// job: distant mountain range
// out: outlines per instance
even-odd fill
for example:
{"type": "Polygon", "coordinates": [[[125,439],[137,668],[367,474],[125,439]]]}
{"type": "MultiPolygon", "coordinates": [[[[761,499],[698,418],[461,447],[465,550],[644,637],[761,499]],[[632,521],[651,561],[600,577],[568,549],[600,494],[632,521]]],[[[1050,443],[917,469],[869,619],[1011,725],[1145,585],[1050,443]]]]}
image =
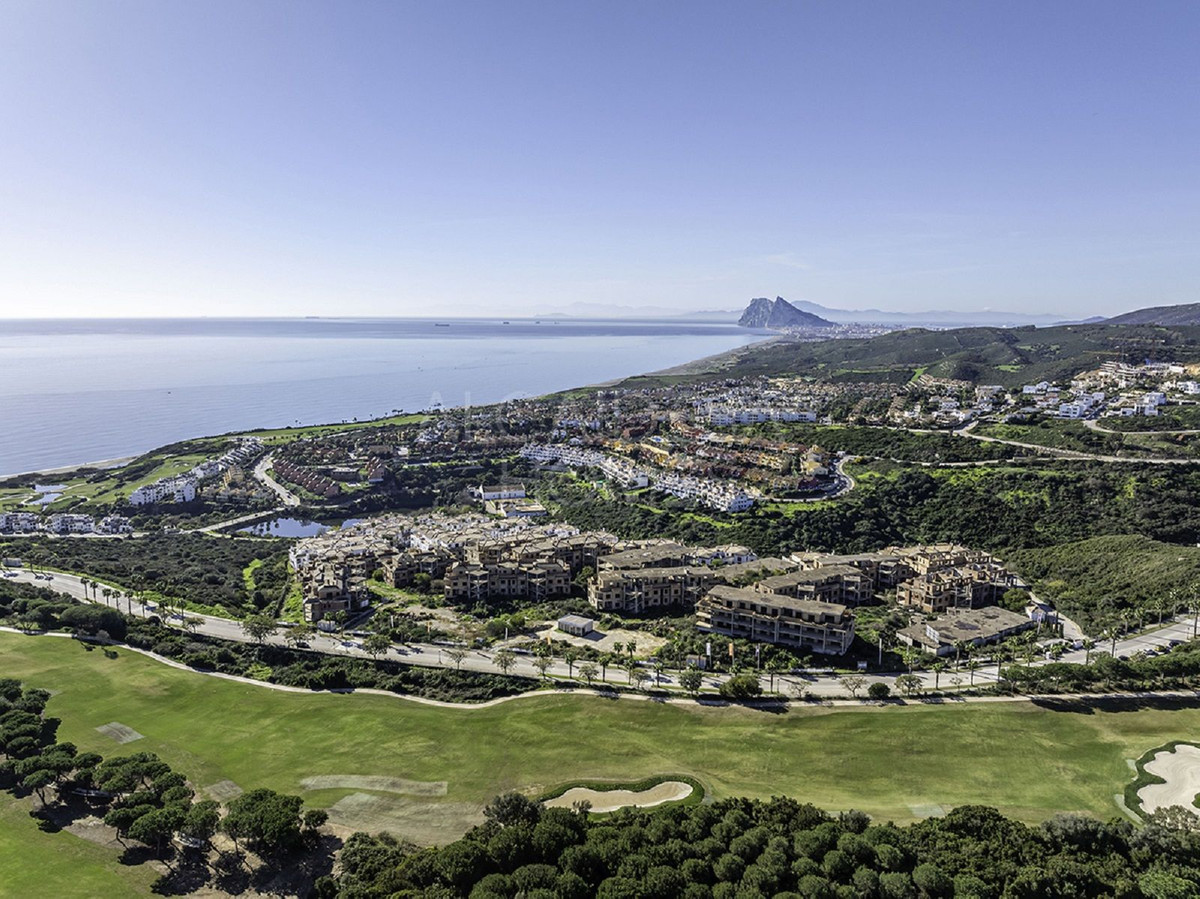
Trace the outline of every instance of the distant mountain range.
{"type": "Polygon", "coordinates": [[[794,327],[825,328],[832,327],[833,323],[810,312],[799,309],[781,297],[776,297],[773,301],[765,297],[753,299],[739,318],[737,324],[742,327],[772,329],[794,327]]]}
{"type": "Polygon", "coordinates": [[[1177,326],[1200,325],[1200,303],[1192,303],[1167,306],[1150,307],[1132,311],[1103,320],[1105,324],[1116,324],[1177,326]]]}

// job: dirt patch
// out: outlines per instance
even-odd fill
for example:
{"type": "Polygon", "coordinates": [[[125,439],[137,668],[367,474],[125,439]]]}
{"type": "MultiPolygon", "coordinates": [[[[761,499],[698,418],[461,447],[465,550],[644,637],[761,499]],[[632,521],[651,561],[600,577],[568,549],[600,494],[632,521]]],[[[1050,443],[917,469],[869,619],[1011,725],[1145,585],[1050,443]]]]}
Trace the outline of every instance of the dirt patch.
{"type": "Polygon", "coordinates": [[[588,788],[576,787],[568,790],[560,796],[543,802],[545,806],[571,808],[575,802],[586,801],[591,802],[591,812],[611,812],[623,807],[647,808],[686,798],[692,793],[693,788],[688,784],[678,781],[665,781],[647,789],[637,792],[620,789],[602,791],[588,788]]]}
{"type": "Polygon", "coordinates": [[[345,797],[329,808],[329,822],[338,832],[347,834],[357,831],[375,832],[386,831],[420,845],[443,844],[458,839],[468,830],[484,821],[482,807],[466,803],[424,802],[392,795],[386,796],[357,792],[345,797]]]}
{"type": "Polygon", "coordinates": [[[909,804],[909,810],[915,818],[924,819],[936,817],[943,817],[947,814],[944,807],[938,804],[909,804]]]}
{"type": "Polygon", "coordinates": [[[1180,806],[1189,810],[1195,810],[1195,800],[1200,791],[1200,747],[1180,743],[1171,751],[1161,751],[1142,767],[1146,772],[1161,778],[1165,783],[1148,784],[1137,791],[1144,813],[1150,814],[1161,808],[1180,806]]]}
{"type": "Polygon", "coordinates": [[[536,629],[535,636],[540,643],[549,639],[557,643],[564,643],[593,649],[602,652],[614,652],[618,642],[625,646],[632,640],[636,645],[635,656],[639,658],[649,657],[667,643],[666,639],[645,632],[617,629],[600,632],[596,631],[585,637],[573,636],[558,630],[555,622],[547,622],[536,629]]]}
{"type": "Polygon", "coordinates": [[[112,722],[108,724],[96,727],[95,730],[104,735],[109,737],[119,744],[124,744],[136,741],[144,738],[144,736],[131,728],[118,722],[112,722]]]}
{"type": "Polygon", "coordinates": [[[384,776],[350,775],[322,775],[305,778],[300,781],[301,786],[309,790],[341,788],[395,793],[401,795],[424,797],[437,797],[447,795],[448,782],[424,782],[384,776]]]}
{"type": "Polygon", "coordinates": [[[230,780],[223,780],[207,786],[203,789],[211,798],[221,802],[226,802],[242,794],[243,789],[234,782],[230,780]]]}
{"type": "Polygon", "coordinates": [[[91,816],[76,820],[64,827],[66,831],[76,836],[93,843],[104,846],[121,848],[115,828],[104,824],[102,818],[95,816],[91,816]]]}

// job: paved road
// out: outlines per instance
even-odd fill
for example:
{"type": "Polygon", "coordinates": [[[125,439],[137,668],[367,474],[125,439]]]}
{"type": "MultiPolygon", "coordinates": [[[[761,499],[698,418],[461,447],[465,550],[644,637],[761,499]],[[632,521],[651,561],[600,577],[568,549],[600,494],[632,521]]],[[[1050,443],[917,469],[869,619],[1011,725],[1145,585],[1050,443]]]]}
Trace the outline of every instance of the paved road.
{"type": "MultiPolygon", "coordinates": [[[[470,649],[458,662],[450,654],[456,647],[428,643],[393,645],[386,657],[413,665],[432,668],[458,668],[462,670],[496,674],[502,673],[494,662],[495,650],[470,649]]],[[[840,675],[824,670],[814,669],[801,674],[774,677],[776,690],[786,695],[796,696],[802,693],[818,698],[846,697],[847,689],[840,675]]],[[[1116,643],[1116,655],[1131,655],[1139,651],[1165,648],[1174,640],[1190,640],[1197,631],[1197,619],[1169,621],[1165,626],[1120,639],[1116,643]]],[[[99,589],[94,600],[77,576],[55,573],[51,581],[39,580],[32,572],[22,571],[13,579],[52,588],[82,600],[117,606],[139,616],[161,614],[160,610],[144,608],[138,601],[120,598],[106,602],[99,589]]],[[[972,675],[966,668],[956,671],[951,668],[941,673],[923,672],[918,674],[925,690],[963,688],[973,685],[994,684],[998,679],[998,664],[980,666],[972,675]]],[[[358,640],[347,635],[318,634],[308,641],[310,650],[332,655],[369,658],[358,640]]],[[[251,642],[237,621],[216,616],[188,615],[201,620],[194,632],[215,638],[246,643],[251,642]]],[[[516,662],[509,673],[534,678],[541,676],[531,655],[517,655],[516,662]]],[[[561,658],[555,658],[547,671],[548,676],[560,678],[578,677],[579,662],[571,670],[561,658]]],[[[900,673],[864,674],[862,696],[870,683],[883,682],[897,693],[896,680],[900,673]]],[[[605,682],[621,685],[629,684],[629,675],[622,667],[609,666],[605,682]]],[[[728,674],[705,675],[705,686],[715,688],[728,679],[728,674]]],[[[678,687],[675,675],[665,671],[657,680],[664,687],[678,687]]],[[[1083,663],[1086,652],[1078,649],[1063,656],[1062,661],[1083,663]]],[[[276,645],[287,645],[281,631],[266,642],[276,645]]],[[[1094,652],[1110,650],[1108,641],[1099,641],[1094,652]]],[[[656,675],[651,668],[643,666],[652,683],[656,675]]],[[[768,676],[763,674],[764,686],[769,686],[768,676]]],[[[1046,664],[1044,659],[1033,664],[1046,664]]]]}
{"type": "Polygon", "coordinates": [[[282,485],[268,474],[273,462],[273,455],[268,454],[257,463],[253,471],[253,476],[276,494],[284,506],[301,506],[301,499],[282,485]]]}

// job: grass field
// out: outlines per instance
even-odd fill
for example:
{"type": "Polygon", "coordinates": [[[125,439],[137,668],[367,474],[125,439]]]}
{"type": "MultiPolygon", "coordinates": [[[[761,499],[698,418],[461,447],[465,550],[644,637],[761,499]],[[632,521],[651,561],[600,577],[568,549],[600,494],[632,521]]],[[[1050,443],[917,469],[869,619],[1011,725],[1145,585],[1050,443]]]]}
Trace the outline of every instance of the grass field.
{"type": "MultiPolygon", "coordinates": [[[[118,747],[94,729],[115,720],[146,736],[123,751],[156,751],[201,787],[229,780],[246,789],[261,786],[303,793],[302,779],[319,776],[379,776],[449,784],[444,797],[389,798],[400,831],[418,810],[427,813],[437,839],[451,838],[495,794],[506,789],[544,790],[570,779],[635,780],[669,771],[695,776],[712,796],[789,794],[831,809],[859,807],[876,816],[901,821],[917,817],[925,807],[987,802],[1023,820],[1039,820],[1059,810],[1089,811],[1105,819],[1119,812],[1113,798],[1131,777],[1125,759],[1140,757],[1147,749],[1197,733],[1200,709],[1056,712],[1025,703],[983,703],[949,707],[799,709],[781,714],[741,709],[664,706],[649,702],[566,696],[525,699],[476,710],[432,708],[389,697],[283,693],[176,670],[123,649],[114,660],[67,640],[0,634],[5,673],[56,692],[48,712],[63,719],[60,738],[111,755],[118,747]]],[[[322,788],[305,794],[308,802],[327,807],[359,790],[322,788]]]]}
{"type": "Polygon", "coordinates": [[[117,853],[67,832],[44,833],[30,816],[31,800],[15,800],[10,794],[0,792],[0,897],[84,897],[150,895],[150,884],[158,877],[157,872],[147,865],[132,867],[120,865],[117,853]]]}

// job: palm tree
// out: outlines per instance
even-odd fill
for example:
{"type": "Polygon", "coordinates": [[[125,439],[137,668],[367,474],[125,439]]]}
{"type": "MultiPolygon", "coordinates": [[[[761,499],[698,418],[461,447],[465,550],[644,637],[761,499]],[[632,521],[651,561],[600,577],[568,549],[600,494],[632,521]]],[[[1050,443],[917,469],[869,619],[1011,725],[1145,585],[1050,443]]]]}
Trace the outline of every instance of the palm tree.
{"type": "Polygon", "coordinates": [[[1090,664],[1090,655],[1096,645],[1095,641],[1089,638],[1083,639],[1083,647],[1085,650],[1085,665],[1090,664]]]}
{"type": "Polygon", "coordinates": [[[945,670],[947,666],[945,662],[939,661],[931,665],[931,669],[935,676],[935,683],[934,688],[935,690],[939,689],[940,681],[940,674],[945,670]]]}
{"type": "Polygon", "coordinates": [[[601,675],[602,682],[606,682],[606,674],[608,665],[612,662],[612,655],[608,653],[605,653],[600,655],[601,675]]]}
{"type": "Polygon", "coordinates": [[[568,676],[573,678],[573,666],[578,658],[578,654],[576,650],[572,648],[567,648],[563,654],[563,659],[568,668],[568,676]]]}
{"type": "Polygon", "coordinates": [[[969,672],[970,680],[969,685],[973,687],[975,673],[981,665],[975,658],[969,658],[966,664],[969,672]]]}

